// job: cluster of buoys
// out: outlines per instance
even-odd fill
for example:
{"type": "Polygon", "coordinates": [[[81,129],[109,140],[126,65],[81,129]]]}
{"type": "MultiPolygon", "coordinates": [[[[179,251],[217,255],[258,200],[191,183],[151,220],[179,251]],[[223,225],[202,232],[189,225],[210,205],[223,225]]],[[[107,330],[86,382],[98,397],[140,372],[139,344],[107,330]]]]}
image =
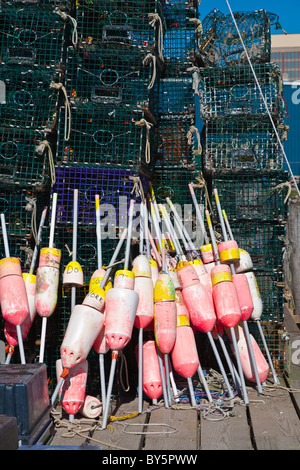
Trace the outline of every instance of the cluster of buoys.
{"type": "MultiPolygon", "coordinates": [[[[217,244],[209,212],[205,211],[208,233],[191,183],[189,188],[205,244],[198,249],[193,243],[172,201],[168,197],[165,205],[157,203],[151,183],[150,194],[140,203],[140,235],[139,254],[129,264],[135,201],[130,201],[127,227],[122,233],[108,267],[102,267],[101,230],[99,196],[95,196],[98,267],[90,279],[89,291],[81,304],[76,304],[76,288],[83,285],[83,272],[76,260],[77,234],[78,191],[74,190],[74,207],[72,260],[65,269],[62,283],[72,288],[71,314],[60,349],[60,358],[57,362],[57,384],[51,399],[52,404],[59,399],[70,420],[79,412],[88,417],[102,416],[102,429],[107,427],[116,364],[119,354],[131,339],[134,326],[139,332],[136,353],[138,368],[138,412],[143,411],[143,393],[155,403],[162,397],[166,408],[178,400],[173,370],[187,380],[192,406],[197,406],[192,379],[196,373],[209,402],[213,399],[200,363],[195,335],[197,331],[206,334],[226,385],[229,399],[234,397],[234,387],[248,405],[248,398],[245,379],[256,384],[260,394],[271,367],[275,383],[279,384],[265,340],[264,342],[269,365],[254,338],[249,332],[247,320],[256,319],[263,339],[263,333],[259,322],[262,312],[262,303],[255,280],[252,261],[248,253],[239,247],[233,238],[225,211],[221,207],[218,192],[214,192],[224,240],[217,244]],[[88,367],[87,358],[92,348],[99,354],[101,401],[86,394],[88,367]],[[126,239],[124,266],[116,272],[112,283],[110,272],[126,239]],[[104,371],[104,357],[111,350],[111,366],[107,386],[104,371]],[[219,340],[232,379],[231,384],[216,346],[219,340]],[[229,342],[234,356],[230,355],[224,340],[225,334],[229,342]],[[144,331],[152,333],[144,340],[144,331]]],[[[37,244],[29,274],[22,275],[19,260],[10,257],[4,215],[0,215],[7,257],[0,261],[0,298],[2,314],[6,322],[5,334],[11,349],[19,343],[21,362],[25,363],[22,341],[27,335],[36,313],[42,317],[40,362],[43,362],[46,322],[56,309],[60,262],[60,250],[54,248],[54,232],[56,212],[56,194],[53,193],[49,246],[41,249],[36,276],[33,274],[41,231],[46,215],[46,208],[41,219],[37,244]]]]}

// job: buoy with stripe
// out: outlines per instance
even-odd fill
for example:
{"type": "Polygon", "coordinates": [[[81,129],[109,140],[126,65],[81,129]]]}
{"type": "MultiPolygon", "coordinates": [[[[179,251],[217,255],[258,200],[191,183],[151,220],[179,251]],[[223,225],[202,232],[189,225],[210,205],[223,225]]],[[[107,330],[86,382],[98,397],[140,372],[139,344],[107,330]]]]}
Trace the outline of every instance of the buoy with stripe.
{"type": "MultiPolygon", "coordinates": [[[[65,411],[69,416],[69,421],[72,422],[76,414],[80,411],[84,404],[86,395],[86,389],[88,369],[88,362],[85,360],[75,366],[69,373],[61,388],[60,395],[60,402],[62,406],[65,411]]],[[[56,371],[57,379],[58,381],[63,369],[62,363],[60,359],[56,361],[56,371]]]]}
{"type": "Polygon", "coordinates": [[[134,275],[134,290],[138,293],[139,297],[138,305],[135,318],[134,325],[138,328],[144,328],[148,326],[153,319],[154,311],[153,293],[154,291],[153,286],[153,282],[151,276],[151,266],[147,256],[140,254],[133,260],[132,267],[132,271],[134,275]]]}

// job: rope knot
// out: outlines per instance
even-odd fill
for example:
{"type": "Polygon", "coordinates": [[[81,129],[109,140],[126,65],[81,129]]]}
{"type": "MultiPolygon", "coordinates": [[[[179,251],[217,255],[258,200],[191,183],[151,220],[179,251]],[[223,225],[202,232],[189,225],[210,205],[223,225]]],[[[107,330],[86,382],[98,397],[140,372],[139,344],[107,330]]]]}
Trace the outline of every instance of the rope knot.
{"type": "Polygon", "coordinates": [[[140,127],[146,126],[146,140],[145,157],[146,163],[149,164],[151,159],[151,155],[150,144],[149,136],[150,130],[153,124],[146,121],[147,120],[143,118],[140,120],[135,122],[135,126],[136,125],[140,127]]]}
{"type": "Polygon", "coordinates": [[[150,19],[149,24],[154,28],[157,21],[159,23],[158,34],[158,52],[160,59],[164,62],[163,52],[164,48],[163,43],[163,27],[162,20],[159,14],[157,13],[149,13],[148,16],[150,19]]]}
{"type": "Polygon", "coordinates": [[[145,197],[140,177],[136,176],[129,176],[129,179],[133,181],[133,188],[131,192],[131,194],[135,193],[135,196],[138,197],[140,196],[142,200],[142,202],[145,202],[145,197]]]}
{"type": "Polygon", "coordinates": [[[58,8],[55,8],[54,11],[56,13],[65,21],[66,21],[70,20],[73,25],[72,42],[75,47],[76,47],[78,40],[77,26],[77,22],[75,18],[74,18],[68,14],[62,11],[58,8]]]}
{"type": "Polygon", "coordinates": [[[188,143],[191,147],[193,143],[193,136],[195,132],[196,134],[198,145],[198,150],[195,152],[194,150],[194,154],[201,155],[202,151],[202,146],[201,146],[199,130],[194,126],[192,124],[192,127],[191,125],[187,134],[187,137],[188,143]]]}
{"type": "Polygon", "coordinates": [[[156,56],[150,53],[148,53],[143,60],[143,65],[148,65],[151,60],[153,64],[153,72],[151,80],[148,86],[149,91],[151,89],[152,89],[155,83],[156,77],[156,56]]]}
{"type": "Polygon", "coordinates": [[[67,94],[66,90],[63,84],[59,82],[60,83],[57,83],[53,81],[51,81],[50,85],[50,89],[60,90],[63,92],[65,100],[65,132],[64,137],[66,141],[68,141],[70,136],[71,126],[71,107],[67,94]]]}
{"type": "Polygon", "coordinates": [[[39,155],[43,155],[43,154],[47,148],[48,152],[49,164],[50,170],[51,179],[51,183],[52,187],[55,184],[56,180],[55,172],[55,168],[52,150],[50,145],[48,141],[46,140],[42,140],[44,141],[40,141],[38,146],[37,146],[35,150],[39,155]]]}

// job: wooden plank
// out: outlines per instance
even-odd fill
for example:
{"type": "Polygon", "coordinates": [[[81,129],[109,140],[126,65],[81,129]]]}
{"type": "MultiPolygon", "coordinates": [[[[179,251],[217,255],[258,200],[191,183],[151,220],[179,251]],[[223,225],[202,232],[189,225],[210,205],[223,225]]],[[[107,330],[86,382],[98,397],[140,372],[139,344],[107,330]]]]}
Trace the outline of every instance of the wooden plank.
{"type": "Polygon", "coordinates": [[[257,450],[300,450],[300,426],[299,419],[290,397],[289,393],[282,388],[268,394],[268,392],[265,388],[265,394],[260,396],[253,390],[249,392],[249,413],[255,444],[257,450]]]}
{"type": "Polygon", "coordinates": [[[147,433],[144,446],[144,450],[197,450],[199,449],[198,443],[199,439],[198,412],[193,408],[177,409],[160,407],[160,409],[156,409],[151,412],[149,423],[147,427],[147,433]],[[158,434],[150,434],[155,432],[158,434]]]}
{"type": "Polygon", "coordinates": [[[200,428],[200,450],[253,450],[253,446],[251,440],[251,435],[250,428],[248,424],[246,407],[243,405],[235,404],[233,410],[236,416],[231,416],[225,419],[217,421],[212,421],[203,417],[201,413],[200,428]]]}

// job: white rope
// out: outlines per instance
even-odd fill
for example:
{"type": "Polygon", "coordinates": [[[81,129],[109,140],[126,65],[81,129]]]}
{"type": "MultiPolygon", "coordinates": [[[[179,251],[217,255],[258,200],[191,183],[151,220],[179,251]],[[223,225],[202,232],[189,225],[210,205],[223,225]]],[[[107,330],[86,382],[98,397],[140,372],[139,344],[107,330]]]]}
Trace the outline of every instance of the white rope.
{"type": "Polygon", "coordinates": [[[158,35],[158,52],[160,59],[164,62],[163,52],[164,48],[163,43],[163,29],[162,20],[158,13],[149,13],[148,16],[150,19],[149,24],[154,28],[157,21],[159,22],[158,35]]]}
{"type": "Polygon", "coordinates": [[[268,107],[266,100],[264,96],[255,72],[250,59],[237,24],[232,11],[229,3],[228,0],[226,0],[231,15],[235,26],[239,36],[240,40],[245,52],[248,61],[258,87],[265,106],[267,112],[271,122],[278,141],[287,164],[288,168],[293,180],[294,184],[300,198],[300,192],[293,173],[292,171],[281,141],[274,122],[268,107]]]}
{"type": "Polygon", "coordinates": [[[64,137],[66,141],[68,141],[70,136],[71,126],[71,106],[69,101],[68,98],[66,90],[62,83],[56,83],[52,81],[50,84],[50,89],[62,90],[63,93],[65,97],[65,127],[64,132],[65,130],[65,135],[64,137]]]}
{"type": "Polygon", "coordinates": [[[156,79],[156,56],[150,53],[149,52],[143,60],[143,65],[147,65],[152,59],[153,65],[153,71],[151,80],[148,86],[149,91],[151,89],[152,89],[155,83],[156,79]]]}
{"type": "Polygon", "coordinates": [[[198,151],[197,151],[199,155],[201,154],[202,150],[202,146],[201,146],[199,130],[194,126],[192,124],[192,127],[191,125],[187,134],[188,145],[189,143],[190,147],[193,143],[193,135],[195,131],[197,139],[198,145],[198,151]]]}
{"type": "Polygon", "coordinates": [[[56,180],[55,172],[55,168],[52,150],[50,145],[48,141],[46,140],[39,142],[39,146],[36,147],[36,152],[40,155],[42,155],[46,149],[47,147],[48,151],[49,164],[50,170],[51,182],[51,186],[53,186],[55,184],[56,180]]]}
{"type": "Polygon", "coordinates": [[[195,95],[199,95],[199,70],[196,66],[185,69],[189,72],[192,72],[192,87],[194,91],[195,95]]]}
{"type": "Polygon", "coordinates": [[[66,21],[69,19],[72,23],[73,24],[72,41],[73,45],[76,46],[78,41],[77,25],[77,21],[73,17],[62,11],[57,8],[53,11],[56,13],[64,20],[66,21]]]}
{"type": "Polygon", "coordinates": [[[143,118],[139,121],[136,121],[135,123],[136,125],[141,127],[145,126],[146,128],[146,140],[145,157],[146,163],[149,164],[151,159],[151,153],[150,146],[149,133],[152,126],[152,123],[150,123],[143,118]]]}
{"type": "Polygon", "coordinates": [[[32,231],[33,235],[36,245],[38,244],[38,234],[36,220],[37,209],[36,204],[36,198],[32,197],[27,197],[25,198],[28,202],[25,207],[25,210],[29,212],[32,212],[31,223],[32,231]]]}

